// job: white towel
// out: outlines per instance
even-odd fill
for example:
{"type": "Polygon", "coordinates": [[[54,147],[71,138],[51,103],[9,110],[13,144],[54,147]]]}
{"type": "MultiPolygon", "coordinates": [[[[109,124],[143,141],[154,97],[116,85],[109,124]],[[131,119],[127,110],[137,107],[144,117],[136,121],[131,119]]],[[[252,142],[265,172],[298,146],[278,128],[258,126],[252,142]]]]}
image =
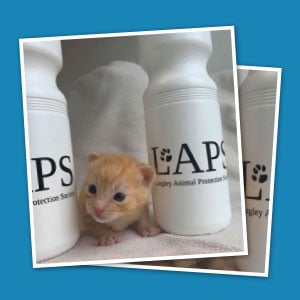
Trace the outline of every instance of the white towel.
{"type": "Polygon", "coordinates": [[[67,97],[69,105],[69,112],[71,127],[74,157],[75,161],[75,169],[77,176],[77,182],[80,186],[87,169],[87,153],[94,151],[98,151],[120,153],[126,153],[142,161],[147,162],[147,153],[145,133],[144,114],[142,98],[148,83],[148,77],[144,70],[139,66],[133,63],[127,62],[115,61],[108,65],[99,67],[92,72],[82,77],[75,82],[67,97]]]}

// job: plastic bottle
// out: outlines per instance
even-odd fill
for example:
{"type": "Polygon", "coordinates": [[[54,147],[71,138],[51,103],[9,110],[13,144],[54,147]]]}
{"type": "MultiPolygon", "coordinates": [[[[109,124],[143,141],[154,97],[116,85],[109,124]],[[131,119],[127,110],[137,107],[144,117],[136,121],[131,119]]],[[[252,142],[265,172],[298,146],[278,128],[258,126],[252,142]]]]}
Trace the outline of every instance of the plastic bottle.
{"type": "Polygon", "coordinates": [[[67,114],[67,104],[65,98],[56,86],[56,77],[62,66],[62,57],[60,41],[47,41],[43,42],[23,42],[24,56],[24,73],[26,89],[26,99],[28,124],[29,152],[26,157],[31,163],[32,204],[31,202],[33,216],[31,216],[33,235],[32,233],[33,258],[38,262],[58,255],[72,248],[79,237],[79,228],[75,195],[74,173],[69,121],[67,114]]]}
{"type": "Polygon", "coordinates": [[[206,65],[212,51],[212,46],[210,32],[193,32],[187,33],[162,34],[140,37],[139,43],[140,49],[140,62],[148,74],[149,78],[149,85],[144,95],[144,103],[149,162],[156,168],[157,180],[154,187],[153,198],[154,213],[157,223],[167,232],[183,235],[196,235],[216,232],[224,228],[229,224],[231,217],[231,210],[221,121],[219,104],[217,98],[217,87],[206,71],[206,65]]]}
{"type": "Polygon", "coordinates": [[[241,271],[254,272],[265,272],[266,250],[268,226],[269,206],[270,184],[270,174],[272,161],[274,130],[274,124],[277,78],[277,72],[273,71],[250,70],[247,77],[241,86],[239,91],[240,101],[240,112],[243,155],[244,177],[246,208],[248,247],[248,256],[238,257],[237,262],[241,271]]]}

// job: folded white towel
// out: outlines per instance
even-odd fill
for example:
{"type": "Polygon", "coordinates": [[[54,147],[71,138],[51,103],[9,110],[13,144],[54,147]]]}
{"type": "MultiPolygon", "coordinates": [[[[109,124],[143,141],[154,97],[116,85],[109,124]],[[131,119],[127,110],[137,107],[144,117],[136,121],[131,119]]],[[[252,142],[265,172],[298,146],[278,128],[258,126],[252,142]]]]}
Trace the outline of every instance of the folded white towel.
{"type": "Polygon", "coordinates": [[[100,67],[77,80],[67,96],[69,107],[73,147],[75,162],[75,169],[77,176],[77,183],[80,185],[87,170],[87,153],[93,151],[98,151],[120,153],[126,153],[134,157],[139,160],[147,162],[147,153],[145,133],[144,114],[142,97],[148,83],[148,77],[144,70],[139,66],[133,63],[117,61],[105,66],[100,67]]]}

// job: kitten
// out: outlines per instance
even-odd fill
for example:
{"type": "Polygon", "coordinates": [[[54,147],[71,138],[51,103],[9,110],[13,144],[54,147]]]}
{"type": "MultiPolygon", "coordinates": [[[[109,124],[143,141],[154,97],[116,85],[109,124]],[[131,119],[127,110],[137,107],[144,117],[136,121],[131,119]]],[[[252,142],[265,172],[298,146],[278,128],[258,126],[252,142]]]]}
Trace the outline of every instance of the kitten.
{"type": "Polygon", "coordinates": [[[142,262],[136,263],[134,264],[148,265],[168,267],[187,268],[203,269],[220,270],[235,271],[239,271],[238,267],[237,266],[233,257],[219,257],[215,258],[205,258],[191,259],[169,260],[162,261],[142,262]]]}
{"type": "Polygon", "coordinates": [[[142,163],[124,154],[89,153],[88,157],[89,161],[89,168],[88,173],[82,187],[79,198],[79,213],[83,229],[91,233],[97,240],[97,244],[102,246],[115,244],[120,241],[120,232],[129,226],[133,225],[139,234],[144,237],[156,235],[160,233],[160,228],[152,224],[149,219],[148,205],[155,176],[154,169],[150,166],[142,163]]]}
{"type": "Polygon", "coordinates": [[[174,260],[172,263],[175,267],[190,268],[208,269],[217,270],[231,270],[238,271],[238,270],[237,266],[233,257],[219,257],[215,258],[208,258],[190,259],[174,260]]]}

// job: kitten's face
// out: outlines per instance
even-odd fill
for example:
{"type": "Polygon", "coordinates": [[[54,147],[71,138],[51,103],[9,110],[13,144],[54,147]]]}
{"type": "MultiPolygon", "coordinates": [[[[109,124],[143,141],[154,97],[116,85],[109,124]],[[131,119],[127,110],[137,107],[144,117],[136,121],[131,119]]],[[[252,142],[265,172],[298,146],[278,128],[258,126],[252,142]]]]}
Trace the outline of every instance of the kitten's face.
{"type": "Polygon", "coordinates": [[[135,160],[125,155],[101,154],[90,154],[89,158],[90,162],[90,166],[87,178],[81,192],[85,201],[87,211],[98,223],[109,223],[127,214],[145,206],[148,202],[149,196],[154,178],[154,171],[152,167],[142,164],[135,160]]]}

